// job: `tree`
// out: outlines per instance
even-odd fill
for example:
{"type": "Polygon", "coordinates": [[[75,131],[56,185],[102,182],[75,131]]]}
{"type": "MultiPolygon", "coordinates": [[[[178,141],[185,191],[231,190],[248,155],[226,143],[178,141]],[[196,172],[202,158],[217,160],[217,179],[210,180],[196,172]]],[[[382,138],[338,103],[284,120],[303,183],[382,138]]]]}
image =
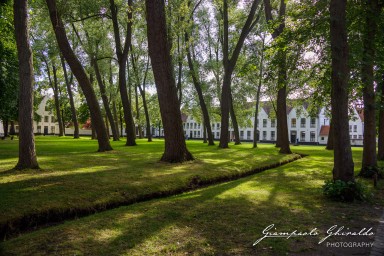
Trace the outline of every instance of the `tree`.
{"type": "Polygon", "coordinates": [[[362,69],[361,73],[363,86],[364,114],[364,135],[362,167],[360,173],[361,176],[370,177],[377,171],[376,138],[376,113],[375,109],[376,107],[374,83],[374,70],[375,48],[375,38],[377,31],[377,17],[380,15],[379,0],[364,0],[363,5],[365,17],[365,29],[363,33],[363,52],[362,69]]]}
{"type": "Polygon", "coordinates": [[[348,81],[349,77],[348,58],[349,53],[348,50],[347,31],[346,26],[346,0],[331,0],[330,5],[330,23],[332,70],[332,93],[331,97],[332,113],[332,118],[334,146],[334,158],[333,179],[345,181],[345,182],[354,181],[354,166],[350,144],[349,134],[348,101],[348,81]]]}
{"type": "Polygon", "coordinates": [[[124,118],[126,125],[127,139],[126,146],[132,146],[136,145],[135,138],[135,126],[132,111],[131,101],[129,100],[126,83],[126,73],[128,56],[129,48],[131,44],[132,26],[132,14],[133,2],[132,0],[128,0],[128,20],[126,24],[126,34],[125,39],[124,46],[122,46],[119,26],[118,21],[118,8],[116,5],[114,0],[110,0],[110,7],[114,33],[116,49],[116,55],[118,60],[119,68],[119,77],[118,81],[119,85],[121,99],[123,107],[124,114],[124,118]]]}
{"type": "MultiPolygon", "coordinates": [[[[288,134],[287,113],[286,105],[287,91],[287,56],[286,49],[280,47],[277,52],[278,64],[278,79],[277,84],[278,88],[277,103],[277,141],[276,146],[280,148],[280,153],[284,153],[287,154],[291,153],[289,142],[288,134]]],[[[273,39],[277,38],[283,33],[285,26],[285,22],[286,4],[284,0],[280,0],[279,19],[279,24],[277,28],[275,28],[272,34],[273,39]]],[[[265,13],[267,22],[273,22],[272,9],[271,5],[270,0],[264,0],[265,13]]]]}
{"type": "Polygon", "coordinates": [[[28,22],[28,11],[27,0],[22,0],[18,1],[14,1],[14,24],[17,48],[19,65],[19,146],[19,159],[15,169],[37,169],[39,168],[36,155],[33,128],[33,72],[32,51],[29,43],[28,22]]]}
{"type": "Polygon", "coordinates": [[[47,6],[48,6],[49,14],[60,50],[63,56],[67,62],[70,67],[80,86],[81,87],[88,104],[92,121],[92,126],[96,129],[99,148],[98,151],[101,152],[112,150],[112,148],[110,145],[105,125],[103,121],[99,104],[90,81],[82,65],[74,53],[69,43],[63,23],[61,19],[61,15],[57,8],[55,0],[46,0],[47,6]]]}
{"type": "Polygon", "coordinates": [[[257,8],[260,1],[256,0],[253,1],[248,16],[244,25],[241,31],[240,36],[233,51],[231,57],[229,50],[229,33],[228,10],[228,1],[224,0],[223,3],[223,34],[223,55],[224,75],[222,88],[221,93],[221,124],[220,141],[219,148],[228,148],[229,128],[229,118],[230,110],[232,113],[231,117],[235,127],[237,125],[233,109],[231,91],[231,87],[232,75],[238,58],[242,47],[246,38],[255,25],[257,24],[259,17],[254,20],[257,8]]]}
{"type": "Polygon", "coordinates": [[[161,160],[168,162],[180,162],[193,160],[193,156],[188,150],[186,146],[181,118],[180,105],[178,100],[176,86],[174,78],[172,60],[170,54],[170,47],[167,35],[167,31],[165,11],[165,4],[164,0],[146,0],[146,13],[149,56],[150,56],[157,90],[160,109],[164,129],[165,141],[165,150],[161,160]]]}
{"type": "Polygon", "coordinates": [[[67,72],[64,58],[60,54],[60,58],[64,75],[67,91],[69,99],[71,113],[71,117],[74,127],[74,139],[78,139],[79,137],[79,127],[78,120],[76,112],[71,85],[71,83],[73,80],[73,76],[72,74],[72,79],[68,79],[68,75],[67,72]]]}

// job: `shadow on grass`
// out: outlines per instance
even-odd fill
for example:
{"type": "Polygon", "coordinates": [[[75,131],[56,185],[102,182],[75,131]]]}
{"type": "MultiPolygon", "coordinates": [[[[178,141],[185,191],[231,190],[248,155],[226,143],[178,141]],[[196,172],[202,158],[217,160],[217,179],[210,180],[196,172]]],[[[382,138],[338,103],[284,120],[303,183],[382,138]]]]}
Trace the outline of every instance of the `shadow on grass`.
{"type": "MultiPolygon", "coordinates": [[[[288,253],[304,255],[329,255],[334,254],[347,255],[351,254],[346,248],[328,248],[324,245],[318,245],[318,240],[325,235],[326,229],[335,224],[353,228],[362,228],[374,224],[375,218],[372,211],[366,211],[369,205],[361,204],[341,204],[325,201],[319,193],[318,182],[324,180],[327,172],[306,171],[307,162],[301,160],[293,164],[254,176],[165,199],[152,201],[116,209],[54,227],[27,234],[4,243],[3,252],[16,255],[38,254],[47,255],[58,254],[69,255],[73,254],[100,255],[167,255],[171,254],[218,255],[282,255],[288,253]],[[297,230],[308,231],[316,227],[323,232],[319,237],[309,237],[285,239],[275,238],[266,239],[256,246],[251,245],[262,236],[262,229],[274,223],[278,231],[290,231],[297,230]]],[[[366,254],[369,248],[355,248],[355,253],[366,254]]],[[[346,241],[342,238],[333,238],[328,241],[346,241]]]]}

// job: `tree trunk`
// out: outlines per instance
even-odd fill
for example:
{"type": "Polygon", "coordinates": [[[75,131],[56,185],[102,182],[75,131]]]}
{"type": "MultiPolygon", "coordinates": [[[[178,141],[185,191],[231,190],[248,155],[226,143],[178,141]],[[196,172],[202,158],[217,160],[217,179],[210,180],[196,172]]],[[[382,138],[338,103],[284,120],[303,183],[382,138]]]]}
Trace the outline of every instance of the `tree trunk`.
{"type": "Polygon", "coordinates": [[[8,137],[9,136],[8,131],[9,130],[8,127],[8,119],[4,119],[6,120],[3,120],[3,126],[4,134],[4,138],[8,137]]]}
{"type": "Polygon", "coordinates": [[[348,101],[348,80],[349,76],[348,59],[348,48],[346,22],[346,0],[331,0],[330,7],[330,25],[331,45],[332,67],[331,82],[332,80],[332,92],[331,98],[334,141],[334,159],[333,180],[341,180],[346,182],[350,181],[354,181],[354,165],[352,157],[349,134],[348,101]]]}
{"type": "Polygon", "coordinates": [[[224,0],[223,7],[223,56],[224,76],[222,89],[221,96],[221,128],[220,141],[219,148],[228,148],[229,130],[229,114],[231,107],[231,86],[232,74],[240,53],[242,47],[246,38],[251,30],[256,24],[260,16],[254,21],[256,11],[259,1],[255,0],[252,3],[252,5],[246,21],[243,27],[238,40],[234,49],[231,58],[229,55],[229,35],[228,12],[228,5],[227,0],[224,0]]]}
{"type": "Polygon", "coordinates": [[[334,148],[334,138],[333,127],[333,123],[332,118],[330,122],[330,127],[329,131],[327,144],[326,149],[329,150],[333,150],[334,148]]]}
{"type": "Polygon", "coordinates": [[[380,102],[379,119],[378,138],[378,156],[377,154],[378,160],[384,161],[384,73],[382,76],[382,80],[379,82],[380,86],[380,102]]]}
{"type": "MultiPolygon", "coordinates": [[[[210,123],[210,119],[207,107],[205,102],[204,97],[201,86],[201,83],[198,76],[197,70],[195,70],[194,63],[194,59],[193,61],[191,51],[190,47],[187,47],[187,54],[188,64],[192,78],[195,89],[198,95],[199,102],[201,110],[203,114],[203,123],[206,124],[210,124],[206,126],[208,135],[208,141],[209,141],[208,145],[214,145],[214,140],[210,123]]],[[[189,39],[189,36],[186,32],[185,35],[185,40],[188,46],[189,39]]]]}
{"type": "Polygon", "coordinates": [[[108,118],[109,117],[105,116],[105,124],[107,128],[107,135],[109,139],[110,137],[110,133],[108,127],[109,129],[109,123],[108,118]]]}
{"type": "Polygon", "coordinates": [[[187,150],[184,135],[181,116],[180,105],[178,100],[176,86],[173,73],[173,67],[170,52],[170,46],[167,37],[167,31],[164,1],[158,1],[146,0],[146,11],[148,43],[149,53],[151,60],[158,96],[160,111],[164,129],[165,141],[165,151],[161,159],[162,161],[171,162],[180,162],[193,160],[193,155],[187,150]]]}
{"type": "MultiPolygon", "coordinates": [[[[115,127],[115,122],[110,108],[109,101],[107,95],[106,88],[101,76],[98,64],[96,59],[93,59],[92,61],[100,91],[101,96],[106,114],[107,118],[108,118],[110,127],[111,127],[114,142],[119,140],[118,130],[116,126],[115,127]]],[[[109,126],[107,126],[107,130],[109,134],[109,126]]]]}
{"type": "Polygon", "coordinates": [[[241,144],[240,139],[239,128],[235,112],[233,102],[233,98],[231,93],[230,98],[231,96],[230,103],[230,115],[232,123],[233,129],[234,129],[235,141],[235,145],[237,145],[241,144]]]}
{"type": "Polygon", "coordinates": [[[203,122],[203,143],[207,143],[207,127],[204,121],[203,122]]]}
{"type": "MultiPolygon", "coordinates": [[[[115,47],[118,60],[119,68],[119,78],[118,80],[121,99],[123,107],[124,116],[124,120],[126,125],[126,135],[127,137],[126,146],[136,146],[135,137],[136,137],[134,119],[133,119],[131,102],[128,97],[126,78],[127,61],[129,48],[131,41],[132,11],[128,11],[128,19],[126,31],[126,36],[125,40],[124,47],[122,47],[121,42],[120,33],[117,14],[117,8],[115,4],[114,0],[110,0],[110,5],[115,41],[116,47],[115,47]]],[[[128,5],[132,8],[132,0],[128,0],[128,5]]]]}
{"type": "Polygon", "coordinates": [[[13,135],[15,135],[16,134],[15,129],[14,121],[10,121],[10,133],[8,134],[13,135]]]}
{"type": "Polygon", "coordinates": [[[72,120],[74,127],[74,139],[78,139],[79,137],[79,126],[76,113],[76,110],[73,97],[71,86],[71,84],[69,81],[64,58],[63,58],[61,54],[60,57],[64,74],[64,76],[66,84],[68,94],[70,105],[72,120]]]}
{"type": "Polygon", "coordinates": [[[278,87],[279,87],[277,101],[277,136],[279,136],[280,142],[279,140],[280,151],[278,152],[285,154],[291,154],[288,132],[287,114],[286,101],[287,95],[286,91],[287,85],[287,80],[286,57],[286,53],[282,51],[281,58],[279,64],[278,87]]]}
{"type": "Polygon", "coordinates": [[[262,45],[261,54],[260,67],[259,78],[256,96],[256,102],[254,120],[254,130],[253,132],[254,136],[253,141],[253,148],[257,148],[257,128],[258,116],[260,99],[260,95],[262,83],[263,70],[264,60],[265,39],[266,38],[263,38],[262,45]]]}
{"type": "Polygon", "coordinates": [[[18,1],[14,1],[14,19],[15,35],[18,55],[19,69],[19,129],[19,158],[15,169],[37,169],[39,168],[36,155],[33,128],[33,86],[34,82],[33,71],[32,53],[29,42],[28,23],[28,11],[27,0],[20,0],[18,1]]]}
{"type": "Polygon", "coordinates": [[[56,117],[59,127],[59,136],[64,136],[64,129],[63,120],[61,116],[60,104],[59,95],[58,85],[57,76],[57,72],[56,67],[53,63],[52,65],[52,69],[53,75],[54,80],[52,85],[54,94],[54,98],[56,113],[56,117]]]}
{"type": "Polygon", "coordinates": [[[65,58],[77,80],[83,92],[89,107],[91,117],[92,121],[92,125],[95,129],[97,134],[99,150],[97,151],[101,152],[105,151],[112,150],[112,148],[108,139],[106,129],[102,117],[100,107],[92,86],[88,77],[80,62],[77,58],[72,49],[68,41],[65,30],[60,14],[57,9],[55,0],[46,0],[49,9],[50,17],[54,30],[58,44],[64,58],[65,58]]]}
{"type": "Polygon", "coordinates": [[[92,130],[91,139],[93,140],[97,139],[97,134],[95,129],[92,125],[91,130],[92,128],[91,132],[92,130]]]}
{"type": "Polygon", "coordinates": [[[377,24],[376,19],[380,14],[380,10],[378,7],[378,0],[365,0],[363,4],[365,9],[365,30],[363,34],[363,47],[362,74],[364,108],[364,133],[362,167],[359,175],[366,177],[372,177],[377,170],[376,139],[376,118],[375,109],[376,105],[375,98],[374,79],[373,74],[375,54],[375,37],[377,30],[377,24]]]}

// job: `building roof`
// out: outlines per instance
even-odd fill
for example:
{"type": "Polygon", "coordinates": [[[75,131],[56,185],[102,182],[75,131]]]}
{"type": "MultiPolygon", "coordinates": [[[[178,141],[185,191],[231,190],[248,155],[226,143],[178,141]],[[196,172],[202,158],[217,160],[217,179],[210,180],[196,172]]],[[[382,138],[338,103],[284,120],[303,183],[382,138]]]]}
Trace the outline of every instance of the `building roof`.
{"type": "Polygon", "coordinates": [[[329,135],[330,127],[329,125],[322,125],[320,131],[319,135],[322,136],[327,136],[329,135]]]}

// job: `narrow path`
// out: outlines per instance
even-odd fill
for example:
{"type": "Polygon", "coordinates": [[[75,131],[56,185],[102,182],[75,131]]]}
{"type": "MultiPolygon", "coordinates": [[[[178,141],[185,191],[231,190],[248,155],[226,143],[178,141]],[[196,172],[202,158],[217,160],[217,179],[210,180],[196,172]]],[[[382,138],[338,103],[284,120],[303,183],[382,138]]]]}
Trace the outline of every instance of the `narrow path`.
{"type": "Polygon", "coordinates": [[[252,175],[284,165],[300,159],[306,155],[295,154],[292,158],[281,162],[277,162],[268,166],[261,167],[251,170],[239,173],[235,173],[225,176],[219,176],[208,180],[203,179],[199,176],[192,176],[188,184],[172,190],[164,191],[159,191],[150,193],[120,201],[113,201],[106,203],[94,205],[92,208],[81,208],[59,209],[50,209],[44,212],[38,212],[24,216],[21,218],[11,220],[6,223],[0,223],[0,241],[7,240],[19,234],[40,229],[45,227],[59,224],[65,221],[91,215],[97,213],[123,206],[131,205],[137,203],[176,195],[209,186],[235,180],[252,175]]]}
{"type": "Polygon", "coordinates": [[[370,255],[373,256],[384,256],[384,212],[379,222],[379,225],[377,229],[375,239],[374,244],[371,251],[370,255]]]}

